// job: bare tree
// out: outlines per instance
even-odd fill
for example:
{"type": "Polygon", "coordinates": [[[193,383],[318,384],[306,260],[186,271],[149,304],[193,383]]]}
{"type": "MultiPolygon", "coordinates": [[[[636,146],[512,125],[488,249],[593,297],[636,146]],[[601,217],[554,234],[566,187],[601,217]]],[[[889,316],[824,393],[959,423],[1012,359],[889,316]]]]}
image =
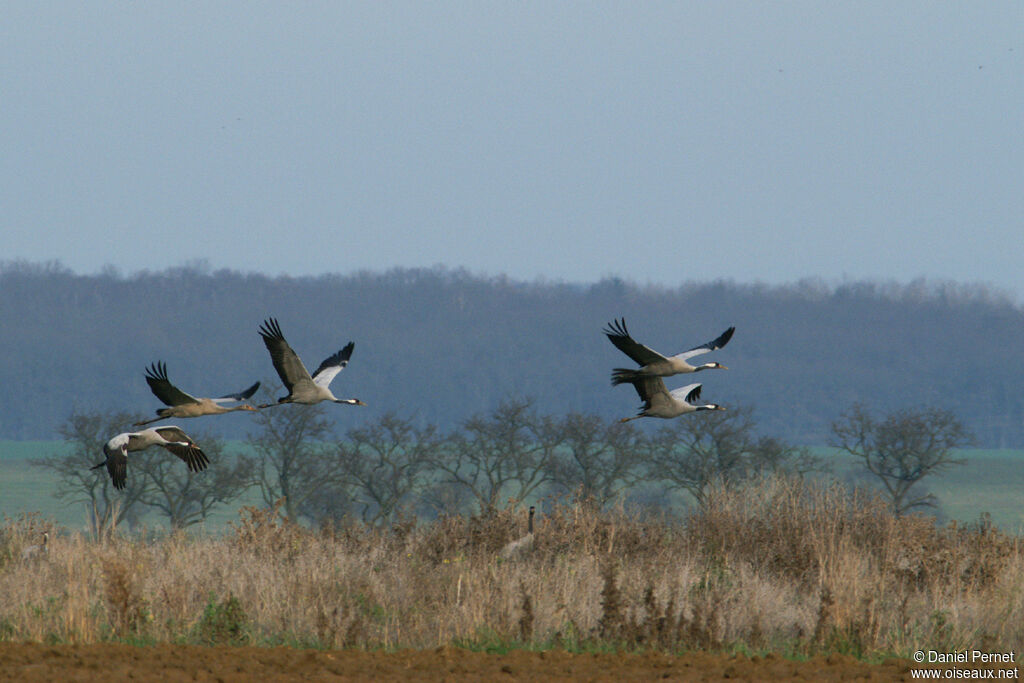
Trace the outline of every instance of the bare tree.
{"type": "Polygon", "coordinates": [[[950,411],[936,408],[902,409],[885,416],[881,421],[876,420],[862,404],[856,404],[832,425],[833,444],[860,460],[870,474],[881,482],[896,514],[903,514],[917,506],[936,506],[936,497],[929,493],[915,493],[913,488],[926,477],[965,462],[954,455],[953,449],[969,445],[974,439],[950,411]]]}
{"type": "Polygon", "coordinates": [[[241,456],[230,458],[225,454],[224,443],[207,435],[198,434],[195,438],[211,461],[210,467],[202,472],[192,473],[173,458],[166,457],[167,453],[153,453],[153,457],[146,457],[139,460],[135,467],[138,476],[145,478],[147,483],[138,501],[167,517],[172,529],[181,529],[204,521],[212,510],[237,498],[253,483],[254,460],[241,456]]]}
{"type": "Polygon", "coordinates": [[[135,471],[140,454],[132,454],[126,488],[121,491],[114,490],[110,477],[104,468],[90,469],[105,458],[101,447],[113,436],[123,431],[126,426],[139,419],[138,413],[73,413],[57,430],[70,448],[70,453],[57,453],[35,460],[33,465],[54,471],[58,479],[56,497],[68,502],[85,504],[91,530],[99,535],[140,514],[140,498],[145,494],[147,481],[135,471]]]}
{"type": "Polygon", "coordinates": [[[748,445],[748,453],[749,465],[751,472],[761,474],[783,473],[801,478],[809,473],[826,471],[828,469],[822,458],[816,455],[807,447],[795,446],[775,437],[762,437],[748,445]]]}
{"type": "Polygon", "coordinates": [[[779,439],[771,437],[756,437],[752,407],[739,405],[726,411],[704,411],[676,420],[656,435],[648,479],[668,481],[670,487],[688,491],[702,508],[705,504],[707,492],[712,485],[731,485],[757,475],[780,473],[799,476],[825,469],[824,462],[807,448],[793,446],[779,439]]]}
{"type": "MultiPolygon", "coordinates": [[[[255,482],[259,486],[264,503],[269,507],[283,497],[285,514],[289,520],[296,521],[301,515],[313,521],[318,521],[306,503],[321,497],[322,493],[341,484],[339,464],[331,444],[331,426],[324,417],[324,408],[318,405],[281,405],[260,410],[254,419],[261,430],[246,441],[258,455],[254,474],[255,482]]],[[[276,387],[266,387],[262,390],[271,396],[277,391],[276,387]]]]}
{"type": "Polygon", "coordinates": [[[745,406],[725,411],[703,411],[674,420],[669,426],[663,427],[655,437],[649,478],[667,481],[669,486],[689,492],[700,506],[704,506],[707,492],[713,484],[729,485],[745,479],[750,471],[749,453],[753,443],[751,410],[745,406]]]}
{"type": "Polygon", "coordinates": [[[345,441],[338,444],[338,454],[344,479],[350,486],[351,495],[362,509],[362,520],[375,523],[390,520],[403,505],[411,505],[413,496],[421,490],[424,484],[424,470],[441,449],[441,440],[433,424],[422,428],[414,426],[410,420],[399,418],[389,411],[372,424],[348,430],[345,441]]]}
{"type": "Polygon", "coordinates": [[[439,479],[431,476],[437,472],[435,462],[432,458],[428,478],[432,479],[425,484],[417,508],[420,513],[430,516],[441,514],[454,514],[458,512],[470,510],[476,498],[469,489],[464,486],[449,479],[439,479]]]}
{"type": "Polygon", "coordinates": [[[356,502],[351,498],[352,492],[350,488],[340,481],[331,486],[320,487],[303,498],[297,507],[297,515],[319,525],[337,522],[350,516],[356,508],[356,502]]]}
{"type": "Polygon", "coordinates": [[[550,479],[550,463],[561,440],[559,431],[551,419],[539,417],[531,408],[531,401],[505,401],[488,416],[475,416],[464,423],[462,429],[451,436],[433,459],[433,466],[442,476],[442,484],[451,484],[469,491],[476,502],[481,513],[488,514],[496,511],[503,495],[522,501],[550,479]]]}
{"type": "Polygon", "coordinates": [[[582,496],[592,498],[600,505],[604,506],[638,481],[641,476],[639,466],[649,448],[648,440],[632,424],[609,421],[599,416],[574,413],[565,416],[556,427],[561,433],[562,446],[551,462],[550,478],[556,489],[565,492],[579,491],[582,496]]]}

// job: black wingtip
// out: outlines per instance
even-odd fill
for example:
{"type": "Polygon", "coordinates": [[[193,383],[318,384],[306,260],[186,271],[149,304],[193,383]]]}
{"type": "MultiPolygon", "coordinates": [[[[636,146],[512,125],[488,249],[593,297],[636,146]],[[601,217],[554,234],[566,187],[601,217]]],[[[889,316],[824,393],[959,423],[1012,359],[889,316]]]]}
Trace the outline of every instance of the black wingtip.
{"type": "Polygon", "coordinates": [[[268,317],[261,325],[259,331],[264,338],[277,338],[284,339],[278,322],[276,318],[268,317]]]}
{"type": "Polygon", "coordinates": [[[198,472],[205,470],[209,463],[209,459],[202,450],[197,447],[193,447],[190,451],[190,457],[187,462],[189,471],[198,472]]]}
{"type": "Polygon", "coordinates": [[[718,348],[724,347],[728,343],[732,337],[735,331],[735,326],[730,326],[726,331],[722,333],[719,338],[715,340],[714,344],[718,348]]]}
{"type": "Polygon", "coordinates": [[[255,394],[259,387],[261,383],[258,381],[250,387],[242,392],[239,393],[240,400],[244,400],[248,399],[255,394]]]}
{"type": "Polygon", "coordinates": [[[628,337],[630,336],[623,317],[619,319],[613,319],[603,331],[609,338],[616,337],[628,337]]]}
{"type": "Polygon", "coordinates": [[[146,379],[167,381],[168,377],[167,375],[166,366],[163,361],[157,361],[150,364],[146,369],[146,379]]]}

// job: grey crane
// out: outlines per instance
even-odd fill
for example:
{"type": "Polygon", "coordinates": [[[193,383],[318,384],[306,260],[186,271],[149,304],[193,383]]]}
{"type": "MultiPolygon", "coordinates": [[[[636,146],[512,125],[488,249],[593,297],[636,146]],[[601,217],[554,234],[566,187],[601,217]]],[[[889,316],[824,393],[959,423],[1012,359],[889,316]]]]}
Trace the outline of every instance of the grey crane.
{"type": "Polygon", "coordinates": [[[528,514],[528,529],[527,534],[505,545],[500,552],[500,556],[507,560],[519,558],[528,554],[533,550],[535,542],[534,533],[534,521],[535,507],[530,506],[528,514]]]}
{"type": "Polygon", "coordinates": [[[604,332],[616,347],[640,365],[640,369],[614,368],[612,375],[612,385],[631,382],[637,378],[653,376],[664,377],[677,374],[697,372],[708,369],[728,369],[717,361],[694,366],[687,361],[693,357],[722,348],[727,344],[733,335],[736,327],[730,327],[713,340],[672,356],[666,356],[634,340],[628,332],[624,319],[611,322],[604,332]]]}
{"type": "Polygon", "coordinates": [[[106,459],[90,469],[97,469],[105,465],[115,488],[120,490],[126,488],[127,474],[127,453],[140,451],[153,446],[161,446],[185,462],[191,472],[203,471],[209,465],[209,460],[205,454],[185,432],[176,426],[169,425],[118,434],[107,441],[102,448],[106,459]]]}
{"type": "Polygon", "coordinates": [[[134,423],[134,426],[142,426],[162,419],[173,418],[187,418],[238,411],[256,411],[255,407],[243,402],[254,394],[260,385],[259,381],[243,391],[217,398],[197,398],[181,390],[169,381],[166,366],[161,360],[146,368],[146,380],[155,396],[169,407],[158,409],[156,413],[158,417],[134,423]]]}
{"type": "Polygon", "coordinates": [[[361,400],[355,398],[341,399],[335,397],[329,388],[331,382],[339,372],[347,366],[354,348],[354,343],[350,342],[336,353],[325,359],[311,376],[299,357],[285,340],[277,320],[269,317],[261,326],[259,330],[275,368],[289,395],[277,399],[277,403],[264,404],[257,407],[263,408],[286,403],[296,403],[310,405],[326,401],[350,405],[366,406],[361,400]]]}
{"type": "Polygon", "coordinates": [[[619,422],[625,422],[643,417],[653,417],[667,419],[702,410],[726,410],[722,406],[715,404],[709,404],[697,405],[692,402],[700,398],[702,385],[698,382],[668,392],[662,378],[654,376],[636,378],[631,381],[644,404],[637,415],[630,417],[622,418],[619,422]]]}
{"type": "Polygon", "coordinates": [[[31,545],[23,549],[22,554],[22,561],[29,561],[39,559],[48,556],[48,544],[49,534],[45,530],[42,534],[41,544],[31,545]]]}

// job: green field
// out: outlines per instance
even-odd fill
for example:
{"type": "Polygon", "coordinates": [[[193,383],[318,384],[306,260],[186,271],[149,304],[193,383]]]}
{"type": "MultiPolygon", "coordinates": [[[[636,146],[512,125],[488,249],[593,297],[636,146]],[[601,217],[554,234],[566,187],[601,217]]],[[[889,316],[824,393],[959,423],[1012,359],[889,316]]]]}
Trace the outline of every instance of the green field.
{"type": "MultiPolygon", "coordinates": [[[[939,498],[943,518],[968,522],[975,521],[984,513],[989,513],[995,523],[1007,532],[1018,533],[1024,532],[1024,450],[996,450],[964,449],[957,454],[967,460],[966,464],[926,480],[930,491],[939,498]]],[[[23,513],[35,513],[69,528],[84,528],[87,513],[81,504],[66,505],[54,496],[55,478],[47,471],[31,465],[31,459],[62,452],[62,442],[30,441],[0,441],[0,514],[13,518],[23,513]]],[[[237,509],[243,505],[257,505],[261,502],[257,491],[252,490],[248,495],[211,515],[206,524],[209,531],[219,531],[228,520],[237,519],[237,509]]],[[[845,481],[855,469],[855,462],[832,449],[820,449],[819,453],[828,460],[836,477],[845,481]]],[[[145,518],[148,524],[160,526],[160,517],[145,518]]],[[[242,443],[228,443],[231,450],[244,450],[242,443]]]]}
{"type": "Polygon", "coordinates": [[[1024,450],[977,450],[963,450],[962,454],[967,460],[967,464],[936,477],[929,488],[940,500],[944,511],[950,519],[965,520],[976,520],[980,514],[987,512],[998,525],[1006,531],[1019,534],[1024,532],[1024,450]]]}
{"type": "MultiPolygon", "coordinates": [[[[1013,533],[1024,533],[1024,450],[1008,449],[961,449],[956,452],[957,457],[967,460],[963,466],[955,466],[947,471],[924,480],[926,489],[938,498],[940,507],[936,512],[942,520],[957,520],[961,522],[975,522],[984,513],[991,515],[992,521],[1005,531],[1013,533]]],[[[858,464],[853,458],[832,449],[821,449],[820,454],[828,454],[835,475],[842,480],[849,481],[848,476],[858,471],[858,464]]]]}

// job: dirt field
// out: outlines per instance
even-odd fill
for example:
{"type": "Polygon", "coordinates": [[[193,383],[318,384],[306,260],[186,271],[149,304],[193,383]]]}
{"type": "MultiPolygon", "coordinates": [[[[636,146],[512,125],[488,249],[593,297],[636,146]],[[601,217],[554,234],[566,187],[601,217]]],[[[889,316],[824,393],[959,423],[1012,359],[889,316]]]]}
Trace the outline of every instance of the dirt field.
{"type": "Polygon", "coordinates": [[[388,654],[356,651],[315,651],[284,648],[225,648],[167,645],[140,647],[125,645],[54,646],[36,644],[0,644],[0,680],[26,682],[120,681],[125,680],[264,682],[299,680],[450,681],[598,681],[653,680],[698,681],[742,680],[885,681],[911,680],[909,660],[891,660],[879,665],[865,664],[841,655],[797,663],[773,656],[753,658],[692,654],[680,657],[657,654],[635,655],[573,655],[560,652],[515,652],[504,655],[490,655],[449,648],[388,654]]]}

